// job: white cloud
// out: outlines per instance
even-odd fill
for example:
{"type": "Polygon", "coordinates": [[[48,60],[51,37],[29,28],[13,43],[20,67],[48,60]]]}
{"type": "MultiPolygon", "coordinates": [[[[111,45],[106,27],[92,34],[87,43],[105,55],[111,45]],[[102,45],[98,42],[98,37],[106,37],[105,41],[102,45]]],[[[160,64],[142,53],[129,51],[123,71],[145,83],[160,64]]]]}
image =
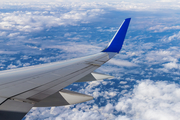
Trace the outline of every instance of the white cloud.
{"type": "Polygon", "coordinates": [[[174,69],[172,68],[179,69],[180,67],[180,65],[175,62],[171,62],[169,63],[163,64],[165,68],[170,69],[174,69]]]}
{"type": "Polygon", "coordinates": [[[126,84],[128,82],[126,81],[120,81],[120,84],[126,84]]]}
{"type": "Polygon", "coordinates": [[[126,116],[119,116],[114,120],[132,120],[126,116]]]}
{"type": "Polygon", "coordinates": [[[170,3],[174,2],[178,2],[178,0],[160,0],[156,2],[169,2],[170,3]]]}
{"type": "Polygon", "coordinates": [[[101,32],[106,32],[104,31],[112,32],[116,32],[118,28],[112,27],[108,29],[106,28],[97,27],[97,30],[101,32]]]}
{"type": "MultiPolygon", "coordinates": [[[[103,8],[107,8],[119,10],[125,10],[144,11],[151,11],[165,9],[179,9],[180,3],[179,1],[173,0],[172,1],[168,0],[159,0],[161,1],[153,0],[149,1],[139,0],[128,0],[124,1],[114,0],[99,0],[98,2],[94,0],[84,0],[83,2],[79,0],[73,1],[75,0],[50,0],[52,1],[46,0],[37,0],[39,1],[31,0],[25,0],[27,1],[19,0],[11,0],[7,1],[1,0],[0,3],[2,3],[1,6],[7,8],[12,6],[16,6],[24,8],[32,7],[33,8],[42,8],[45,10],[51,10],[57,7],[57,8],[61,6],[65,8],[65,7],[70,8],[77,9],[78,7],[80,11],[81,10],[89,8],[94,8],[94,11],[104,12],[103,11],[99,9],[103,8]]],[[[65,18],[71,18],[75,20],[79,19],[82,16],[86,15],[86,13],[80,14],[76,13],[72,14],[70,14],[74,12],[73,11],[68,14],[62,17],[65,18]]]]}
{"type": "MultiPolygon", "coordinates": [[[[59,12],[58,11],[54,12],[49,12],[46,10],[42,9],[43,11],[44,12],[34,11],[16,11],[9,13],[0,13],[1,16],[0,21],[0,29],[3,30],[11,30],[25,32],[33,32],[42,30],[45,28],[55,27],[63,25],[76,25],[78,21],[79,22],[85,23],[89,22],[89,20],[94,18],[99,15],[104,13],[103,9],[91,8],[93,9],[81,9],[81,4],[76,7],[71,9],[72,6],[64,6],[60,4],[59,6],[57,5],[56,7],[65,7],[66,10],[67,8],[67,11],[59,12]]],[[[42,6],[44,5],[43,3],[42,6]]]]}
{"type": "MultiPolygon", "coordinates": [[[[180,90],[180,86],[176,84],[169,84],[166,82],[155,82],[148,80],[144,80],[146,81],[141,81],[135,88],[132,93],[134,95],[128,94],[130,95],[119,99],[119,101],[116,106],[116,110],[121,111],[125,113],[127,118],[134,119],[156,120],[178,120],[180,117],[180,109],[179,111],[180,105],[180,96],[179,94],[180,90]]],[[[120,118],[124,117],[120,115],[119,118],[120,118]]]]}
{"type": "Polygon", "coordinates": [[[18,32],[16,33],[11,33],[6,37],[14,37],[19,35],[21,33],[18,32]]]}
{"type": "Polygon", "coordinates": [[[18,52],[12,51],[4,51],[0,50],[0,54],[16,54],[18,52]]]}
{"type": "Polygon", "coordinates": [[[7,69],[12,69],[17,68],[17,66],[12,64],[11,64],[7,66],[7,69]]]}
{"type": "Polygon", "coordinates": [[[161,49],[162,50],[156,50],[155,52],[155,50],[147,52],[147,54],[145,54],[145,63],[147,62],[149,64],[160,64],[166,62],[175,62],[179,61],[176,59],[180,58],[180,55],[178,51],[179,48],[177,47],[170,47],[170,48],[165,50],[161,49]]]}
{"type": "MultiPolygon", "coordinates": [[[[124,74],[122,74],[125,70],[125,68],[123,67],[118,68],[116,67],[108,66],[104,65],[97,69],[98,72],[106,73],[117,73],[117,76],[116,76],[113,74],[113,76],[117,78],[123,75],[124,74]],[[118,71],[119,72],[117,72],[117,71],[118,71]],[[121,73],[121,72],[122,72],[122,73],[121,73]]],[[[107,62],[107,64],[108,64],[108,63],[107,62]]]]}
{"type": "MultiPolygon", "coordinates": [[[[180,66],[179,61],[180,56],[179,51],[179,47],[172,46],[174,47],[169,47],[168,49],[164,49],[148,51],[146,54],[142,55],[136,60],[137,59],[133,60],[136,63],[135,61],[138,61],[138,63],[142,63],[146,64],[150,66],[152,65],[156,65],[157,67],[146,69],[141,73],[143,74],[147,72],[145,72],[147,69],[147,71],[151,70],[149,71],[156,71],[156,72],[158,75],[160,71],[162,74],[162,72],[174,74],[178,75],[178,71],[180,70],[180,66]]],[[[151,75],[148,77],[152,76],[151,77],[153,76],[153,78],[155,74],[151,75]]]]}
{"type": "MultiPolygon", "coordinates": [[[[13,30],[13,33],[10,34],[6,33],[0,33],[1,36],[9,35],[9,37],[18,36],[22,32],[30,32],[39,31],[45,28],[49,28],[54,26],[69,25],[78,25],[78,22],[88,22],[92,19],[95,19],[97,16],[106,12],[103,8],[117,9],[122,10],[145,10],[153,6],[146,6],[146,3],[134,3],[130,4],[127,2],[119,2],[118,4],[114,3],[113,4],[107,3],[77,4],[79,3],[69,5],[69,6],[57,4],[57,8],[63,6],[66,12],[55,12],[57,9],[54,12],[52,6],[48,6],[45,10],[45,5],[37,8],[44,12],[37,11],[24,12],[1,13],[2,16],[0,24],[1,29],[6,30],[13,30]],[[50,12],[46,9],[52,10],[52,12],[50,12]]],[[[127,74],[125,67],[136,67],[141,65],[137,63],[143,63],[143,59],[148,65],[153,64],[159,64],[168,69],[177,68],[178,64],[179,52],[179,48],[175,49],[157,50],[145,52],[148,50],[159,44],[154,44],[148,43],[141,46],[135,45],[136,42],[138,45],[137,40],[131,44],[127,52],[125,51],[123,55],[126,54],[126,57],[120,59],[125,59],[129,57],[133,57],[134,58],[131,62],[126,60],[113,59],[103,68],[99,68],[104,72],[112,72],[117,75],[119,80],[121,75],[127,74]],[[116,68],[116,66],[121,66],[124,68],[116,68]],[[162,65],[163,62],[167,63],[162,65]],[[115,68],[112,67],[114,64],[115,68]],[[134,47],[139,47],[135,49],[134,47]]],[[[27,119],[32,119],[38,117],[44,119],[69,119],[74,118],[81,119],[82,115],[84,119],[92,119],[96,118],[101,119],[105,119],[107,115],[110,115],[106,118],[115,118],[110,116],[114,113],[108,113],[115,109],[115,106],[109,102],[104,108],[104,112],[101,107],[93,106],[86,104],[80,104],[72,110],[71,108],[65,110],[65,107],[57,107],[42,109],[39,108],[34,110],[27,119]],[[79,111],[81,112],[74,112],[79,111]]],[[[128,82],[121,81],[119,86],[122,86],[123,90],[119,90],[109,89],[103,90],[101,85],[105,85],[110,83],[104,82],[96,82],[88,83],[87,88],[79,91],[86,93],[89,93],[95,97],[95,99],[102,95],[106,99],[110,100],[110,98],[114,97],[119,94],[123,95],[129,92],[125,89],[132,87],[128,85],[123,85],[128,82]]],[[[80,54],[93,52],[101,50],[101,47],[96,46],[79,42],[81,43],[73,43],[65,45],[59,45],[55,44],[46,46],[47,45],[42,45],[42,49],[45,48],[55,48],[60,49],[64,52],[68,53],[68,56],[73,57],[71,55],[75,53],[80,54]]],[[[51,59],[54,59],[59,56],[54,57],[50,57],[37,59],[43,61],[50,62],[51,59]]],[[[162,27],[162,31],[163,30],[179,29],[178,26],[173,26],[171,27],[162,27]]],[[[125,116],[118,116],[117,119],[130,120],[129,115],[125,116]]],[[[143,118],[143,114],[137,112],[136,116],[133,116],[134,118],[139,117],[143,118]]],[[[134,105],[132,102],[135,98],[131,96],[128,99],[130,104],[134,105]]],[[[144,102],[138,101],[140,103],[136,105],[143,106],[149,103],[144,102]]],[[[148,89],[154,84],[148,83],[144,86],[148,89]]],[[[123,79],[131,81],[137,80],[133,78],[123,78],[123,79]]],[[[114,27],[106,30],[111,32],[115,30],[114,27]]],[[[74,40],[80,40],[82,37],[73,37],[74,40]]],[[[136,69],[135,69],[132,73],[142,73],[136,69]]],[[[179,37],[174,36],[169,39],[173,40],[179,37]]],[[[10,68],[17,67],[12,64],[8,67],[10,68]]],[[[157,87],[152,88],[159,91],[158,85],[157,87]]],[[[142,41],[143,41],[144,37],[137,39],[142,41]]],[[[66,34],[65,37],[71,36],[71,34],[66,34]]],[[[30,65],[19,62],[19,64],[26,65],[30,65]]],[[[131,110],[125,113],[130,114],[129,112],[135,111],[131,110]]],[[[161,105],[164,106],[168,106],[167,103],[161,105]]],[[[142,92],[140,97],[145,96],[142,92]]],[[[151,111],[147,112],[149,114],[151,114],[151,111]]],[[[177,110],[177,107],[172,110],[177,110]]],[[[147,90],[144,92],[148,94],[147,90]]],[[[126,107],[127,103],[123,106],[126,107]]],[[[141,112],[140,107],[138,110],[141,112]]],[[[151,91],[150,93],[151,97],[152,95],[151,91]]],[[[158,114],[163,113],[162,111],[158,114]]],[[[136,94],[136,92],[133,93],[136,94]]]]}
{"type": "Polygon", "coordinates": [[[160,40],[160,41],[169,42],[173,41],[174,40],[179,40],[180,38],[180,32],[179,32],[177,33],[176,33],[170,36],[165,36],[161,39],[160,40]]]}
{"type": "Polygon", "coordinates": [[[5,32],[0,32],[0,36],[6,36],[7,33],[5,32]]]}
{"type": "Polygon", "coordinates": [[[74,20],[74,21],[78,20],[82,20],[84,17],[84,19],[93,17],[99,14],[100,12],[102,14],[104,11],[101,9],[90,9],[92,10],[82,11],[75,11],[73,10],[69,12],[62,15],[61,18],[61,19],[68,20],[74,20]]]}
{"type": "MultiPolygon", "coordinates": [[[[180,96],[179,94],[180,90],[180,86],[176,84],[169,83],[161,81],[157,82],[154,82],[150,80],[143,80],[145,81],[140,81],[138,85],[135,86],[134,90],[130,92],[124,97],[120,97],[117,103],[114,106],[112,103],[108,103],[104,106],[103,107],[99,107],[95,104],[91,105],[90,103],[89,105],[84,103],[80,104],[77,104],[75,108],[72,104],[72,106],[61,107],[41,108],[33,108],[27,117],[26,120],[35,119],[39,118],[40,119],[53,119],[62,120],[66,119],[68,120],[73,118],[74,119],[80,119],[78,120],[85,119],[89,120],[94,119],[105,119],[126,120],[138,119],[153,120],[178,120],[180,116],[180,96]],[[119,115],[117,116],[113,115],[113,111],[116,109],[119,113],[120,111],[124,113],[123,115],[119,115]]],[[[109,92],[106,93],[102,91],[99,91],[99,95],[106,96],[109,92]]],[[[99,81],[98,84],[94,84],[98,82],[94,82],[92,83],[96,86],[99,85],[99,81]]],[[[93,90],[91,85],[90,89],[91,91],[95,91],[93,90]]]]}
{"type": "Polygon", "coordinates": [[[109,112],[114,109],[113,108],[114,106],[112,104],[108,103],[105,107],[104,110],[107,112],[109,112]]]}
{"type": "Polygon", "coordinates": [[[62,115],[62,114],[56,117],[55,120],[60,120],[58,119],[62,120],[60,119],[64,120],[62,119],[71,120],[72,120],[73,117],[73,120],[82,120],[87,119],[85,120],[99,119],[106,119],[104,117],[99,115],[98,113],[92,112],[86,112],[76,111],[78,112],[74,112],[65,116],[66,115],[62,115]]]}
{"type": "Polygon", "coordinates": [[[174,26],[166,27],[162,25],[155,25],[157,26],[150,27],[149,30],[153,30],[155,32],[163,32],[169,30],[179,30],[180,28],[180,26],[178,25],[174,26]]]}
{"type": "Polygon", "coordinates": [[[82,44],[81,42],[81,44],[77,42],[78,43],[71,42],[70,44],[66,45],[61,45],[47,46],[43,46],[46,48],[57,48],[69,53],[85,53],[92,52],[93,54],[93,50],[95,52],[99,50],[99,51],[103,48],[94,45],[82,44]]]}
{"type": "Polygon", "coordinates": [[[167,40],[170,41],[175,40],[179,40],[180,38],[180,32],[178,32],[178,33],[171,36],[169,36],[167,40]]]}
{"type": "Polygon", "coordinates": [[[108,61],[108,64],[111,64],[124,67],[131,67],[138,66],[136,64],[125,60],[116,59],[112,59],[108,61]]]}

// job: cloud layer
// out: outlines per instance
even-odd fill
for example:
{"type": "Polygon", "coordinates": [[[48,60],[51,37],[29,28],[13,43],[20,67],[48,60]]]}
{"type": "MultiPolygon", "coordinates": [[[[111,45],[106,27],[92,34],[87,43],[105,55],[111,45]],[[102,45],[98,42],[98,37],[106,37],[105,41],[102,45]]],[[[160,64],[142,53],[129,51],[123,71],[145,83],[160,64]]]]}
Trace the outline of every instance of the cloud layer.
{"type": "Polygon", "coordinates": [[[120,98],[118,103],[116,106],[116,110],[121,111],[123,111],[127,116],[131,116],[130,119],[136,119],[155,120],[169,120],[169,119],[173,120],[177,120],[180,118],[179,113],[180,113],[179,108],[180,108],[180,104],[179,99],[180,101],[180,95],[178,94],[180,90],[180,89],[179,85],[173,84],[169,84],[165,82],[155,82],[148,80],[146,80],[139,83],[139,84],[133,91],[130,95],[126,97],[120,98]]]}
{"type": "Polygon", "coordinates": [[[79,120],[88,119],[86,120],[95,119],[101,120],[104,119],[129,120],[135,119],[156,120],[178,120],[180,116],[180,110],[179,112],[180,105],[180,101],[179,103],[180,97],[179,93],[180,91],[180,86],[176,84],[172,83],[162,82],[154,82],[151,80],[143,80],[145,81],[140,81],[138,85],[135,86],[134,90],[128,93],[127,96],[121,97],[116,104],[108,103],[103,107],[102,108],[95,105],[88,105],[83,103],[76,105],[73,109],[73,106],[61,107],[53,107],[49,109],[45,108],[41,108],[39,109],[35,108],[31,110],[31,114],[30,112],[26,119],[27,120],[40,118],[38,119],[45,119],[49,120],[53,119],[62,120],[79,119],[79,120]],[[117,116],[113,115],[113,111],[121,112],[125,115],[121,115],[117,116]],[[72,110],[67,109],[72,107],[72,110]]]}
{"type": "Polygon", "coordinates": [[[39,64],[78,57],[99,52],[105,47],[116,31],[123,20],[131,15],[132,19],[124,45],[120,54],[96,71],[115,76],[115,79],[108,81],[103,81],[84,83],[74,83],[66,89],[94,96],[94,100],[81,104],[63,107],[41,108],[33,108],[28,114],[26,119],[45,119],[49,120],[54,119],[103,119],[117,119],[121,120],[142,119],[178,119],[179,115],[179,94],[178,96],[179,88],[180,57],[179,50],[179,16],[174,9],[179,9],[179,4],[177,0],[171,2],[166,0],[145,2],[137,0],[136,2],[129,1],[99,2],[84,2],[66,3],[62,2],[42,3],[5,3],[1,5],[0,20],[0,51],[1,57],[0,61],[1,69],[10,69],[25,66],[39,64]],[[169,9],[164,13],[161,9],[169,9]]]}

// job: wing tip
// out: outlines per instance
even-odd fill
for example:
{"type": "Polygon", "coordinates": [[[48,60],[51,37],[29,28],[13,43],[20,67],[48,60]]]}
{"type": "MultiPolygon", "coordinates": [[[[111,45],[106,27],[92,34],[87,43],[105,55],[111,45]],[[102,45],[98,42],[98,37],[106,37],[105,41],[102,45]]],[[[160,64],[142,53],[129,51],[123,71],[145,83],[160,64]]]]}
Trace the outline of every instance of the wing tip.
{"type": "Polygon", "coordinates": [[[121,25],[112,39],[109,44],[102,52],[112,52],[119,53],[121,49],[126,35],[127,31],[131,18],[126,18],[121,25]]]}

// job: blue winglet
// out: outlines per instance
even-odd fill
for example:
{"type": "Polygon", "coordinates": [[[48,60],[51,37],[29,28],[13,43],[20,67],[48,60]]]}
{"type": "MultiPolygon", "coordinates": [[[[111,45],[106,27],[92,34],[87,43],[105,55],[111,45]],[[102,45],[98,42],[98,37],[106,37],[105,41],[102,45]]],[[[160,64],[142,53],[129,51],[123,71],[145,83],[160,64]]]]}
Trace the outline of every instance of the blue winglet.
{"type": "Polygon", "coordinates": [[[102,52],[112,52],[119,53],[121,49],[126,35],[127,31],[131,18],[127,18],[127,20],[126,18],[120,27],[117,31],[113,38],[112,39],[109,44],[102,52]]]}

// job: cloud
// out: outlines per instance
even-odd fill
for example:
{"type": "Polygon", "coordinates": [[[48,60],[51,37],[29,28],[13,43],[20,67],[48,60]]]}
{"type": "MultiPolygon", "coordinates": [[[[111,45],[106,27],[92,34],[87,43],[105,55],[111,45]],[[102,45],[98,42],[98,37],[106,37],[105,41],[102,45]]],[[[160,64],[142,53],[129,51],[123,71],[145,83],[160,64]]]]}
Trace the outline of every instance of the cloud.
{"type": "Polygon", "coordinates": [[[0,32],[0,36],[6,36],[7,33],[5,32],[0,32]]]}
{"type": "Polygon", "coordinates": [[[154,30],[154,32],[163,32],[169,30],[179,30],[180,28],[180,26],[179,25],[168,27],[162,26],[164,25],[155,25],[157,26],[150,27],[149,30],[154,30]]]}
{"type": "Polygon", "coordinates": [[[97,27],[97,30],[101,32],[106,32],[104,31],[112,32],[116,32],[118,28],[112,27],[108,29],[106,28],[97,27]]]}
{"type": "MultiPolygon", "coordinates": [[[[73,110],[69,110],[65,107],[54,107],[50,108],[48,111],[48,109],[44,109],[44,111],[37,112],[40,113],[40,119],[47,119],[62,120],[72,120],[72,117],[75,120],[81,120],[85,119],[89,120],[96,119],[101,120],[105,119],[105,117],[97,112],[87,111],[76,111],[75,109],[73,110]],[[59,114],[60,112],[64,114],[59,114]],[[41,115],[42,113],[43,115],[43,116],[41,115]],[[50,112],[50,116],[49,114],[50,112]]],[[[30,117],[25,120],[28,120],[34,119],[37,117],[33,116],[35,117],[30,117]]],[[[83,107],[82,105],[81,107],[83,107]]]]}
{"type": "Polygon", "coordinates": [[[11,37],[9,38],[17,36],[21,33],[18,32],[16,33],[11,33],[6,37],[11,37]]]}
{"type": "Polygon", "coordinates": [[[75,21],[84,19],[84,20],[88,18],[95,17],[95,16],[103,13],[104,11],[101,9],[89,9],[91,10],[83,11],[75,11],[73,10],[69,12],[62,15],[61,18],[61,19],[66,20],[71,20],[75,21]]]}
{"type": "Polygon", "coordinates": [[[128,82],[126,81],[121,81],[120,84],[126,84],[128,82]]]}
{"type": "Polygon", "coordinates": [[[146,53],[144,59],[145,57],[145,62],[147,62],[149,64],[160,64],[166,62],[175,62],[173,61],[177,62],[179,60],[176,60],[180,57],[179,54],[178,49],[180,48],[176,47],[170,47],[170,48],[163,50],[165,49],[157,50],[153,50],[146,53]]]}
{"type": "MultiPolygon", "coordinates": [[[[101,9],[107,9],[125,11],[130,11],[134,10],[135,11],[153,11],[165,9],[179,9],[180,2],[175,0],[169,1],[171,0],[162,0],[158,1],[154,0],[150,1],[136,0],[128,0],[124,1],[114,0],[99,0],[98,2],[94,0],[84,0],[83,2],[79,0],[73,1],[75,0],[53,0],[50,2],[47,0],[37,0],[39,1],[31,0],[33,1],[28,0],[24,1],[20,0],[9,0],[9,2],[2,0],[1,1],[2,5],[2,8],[6,8],[14,6],[17,6],[21,8],[28,8],[30,7],[34,9],[35,8],[40,8],[48,11],[60,7],[62,7],[62,9],[66,8],[70,8],[74,10],[76,11],[72,11],[71,11],[67,14],[62,16],[62,19],[67,19],[72,18],[70,19],[76,20],[81,19],[81,17],[85,18],[94,16],[97,12],[105,12],[101,9]],[[89,11],[82,13],[81,14],[79,10],[83,10],[88,8],[91,9],[95,9],[89,13],[87,12],[89,11]],[[79,11],[77,12],[76,12],[77,9],[79,11]],[[91,12],[91,16],[90,14],[91,12]]],[[[87,22],[89,21],[85,21],[83,22],[87,22]]],[[[52,21],[54,20],[52,19],[51,19],[52,21]]]]}
{"type": "Polygon", "coordinates": [[[156,2],[169,2],[170,3],[174,2],[178,2],[178,0],[160,0],[156,2]]]}
{"type": "Polygon", "coordinates": [[[180,32],[178,32],[178,33],[168,37],[163,37],[161,40],[161,41],[170,42],[174,40],[179,40],[180,38],[180,32]]]}
{"type": "MultiPolygon", "coordinates": [[[[38,53],[42,54],[44,49],[40,47],[48,45],[50,42],[46,43],[44,40],[42,43],[42,40],[47,39],[59,39],[60,35],[63,35],[63,33],[56,35],[54,35],[52,31],[48,32],[48,31],[54,29],[62,30],[63,32],[67,30],[63,30],[64,28],[68,28],[71,26],[79,26],[82,22],[83,24],[91,22],[91,20],[95,20],[98,16],[103,14],[106,12],[102,9],[94,6],[90,4],[89,5],[85,5],[81,3],[72,4],[50,3],[17,3],[15,2],[11,3],[7,2],[1,5],[3,10],[0,13],[0,35],[1,47],[1,51],[5,51],[7,49],[11,51],[21,51],[22,53],[26,52],[26,54],[30,52],[34,54],[38,53]],[[50,36],[46,36],[46,32],[50,33],[50,36]]],[[[73,53],[73,51],[82,53],[95,51],[101,47],[94,47],[90,45],[77,44],[76,47],[72,44],[68,47],[73,49],[68,49],[63,45],[61,50],[65,52],[73,53]],[[94,50],[90,51],[90,49],[91,48],[94,50]]],[[[67,36],[68,34],[65,35],[69,41],[72,40],[77,41],[83,38],[75,33],[71,36],[67,36]],[[72,36],[76,34],[76,38],[72,36]]],[[[57,44],[53,44],[54,49],[59,46],[54,46],[57,44]]],[[[88,36],[83,36],[84,38],[88,36]]],[[[44,58],[44,56],[41,57],[44,58]]]]}
{"type": "MultiPolygon", "coordinates": [[[[94,8],[90,9],[81,9],[81,5],[77,5],[80,7],[79,8],[77,7],[72,9],[67,7],[71,7],[72,6],[67,6],[65,9],[69,11],[60,12],[56,11],[54,12],[50,12],[46,10],[42,9],[42,12],[36,11],[30,11],[32,10],[26,11],[16,11],[8,13],[9,12],[4,13],[0,13],[1,16],[0,21],[0,29],[3,30],[11,30],[25,32],[34,32],[42,30],[46,28],[57,27],[57,26],[68,25],[76,25],[78,21],[79,22],[85,23],[89,22],[89,20],[94,18],[99,15],[104,13],[103,9],[94,8]]],[[[64,6],[60,4],[60,5],[56,7],[62,7],[64,6]]],[[[42,6],[44,5],[43,3],[42,6]]]]}
{"type": "Polygon", "coordinates": [[[117,66],[126,67],[134,67],[139,65],[135,65],[137,64],[124,60],[116,59],[112,59],[108,61],[108,64],[112,64],[117,66]]]}
{"type": "Polygon", "coordinates": [[[141,81],[134,89],[132,93],[125,97],[119,99],[119,101],[115,107],[117,111],[121,111],[125,113],[127,117],[119,115],[121,116],[117,117],[120,118],[124,117],[128,119],[133,119],[158,120],[178,120],[180,117],[180,109],[179,111],[180,105],[180,95],[178,94],[180,91],[180,86],[176,84],[169,84],[166,82],[154,82],[150,80],[144,80],[146,81],[141,81]]]}
{"type": "MultiPolygon", "coordinates": [[[[24,39],[21,41],[18,39],[13,39],[19,46],[13,44],[13,42],[7,40],[7,45],[11,43],[13,47],[17,46],[17,50],[21,51],[25,48],[29,53],[33,48],[37,48],[32,55],[26,54],[29,58],[25,61],[23,58],[24,53],[20,53],[20,58],[17,58],[19,55],[14,55],[16,64],[12,63],[13,64],[8,63],[8,68],[12,68],[18,66],[27,66],[33,63],[40,64],[42,61],[47,62],[63,58],[71,58],[87,54],[94,53],[101,50],[101,48],[98,41],[90,43],[94,37],[87,38],[87,40],[90,44],[84,42],[81,36],[75,36],[81,32],[77,31],[76,33],[69,32],[59,33],[63,35],[52,39],[47,37],[50,41],[42,37],[37,38],[33,36],[33,32],[37,33],[40,31],[59,26],[62,26],[67,29],[72,30],[69,26],[73,26],[77,25],[78,29],[82,27],[81,23],[86,26],[84,23],[94,23],[88,28],[96,28],[87,31],[93,35],[101,35],[116,31],[114,26],[109,26],[111,25],[104,26],[105,23],[100,24],[92,21],[101,19],[106,22],[107,19],[103,17],[97,17],[107,12],[109,15],[115,11],[124,14],[123,10],[137,10],[141,11],[150,10],[158,6],[153,7],[154,1],[150,4],[144,3],[141,1],[137,3],[132,3],[129,1],[122,2],[111,3],[109,2],[105,3],[81,3],[61,4],[57,3],[47,4],[40,4],[36,5],[30,4],[25,5],[26,11],[19,9],[23,8],[23,4],[16,4],[13,5],[20,8],[16,11],[14,11],[1,13],[0,24],[1,31],[6,31],[0,33],[0,36],[8,36],[9,38],[18,37],[22,35],[33,37],[28,40],[24,39]],[[37,56],[33,56],[41,49],[42,49],[42,53],[37,56]],[[34,43],[33,45],[29,44],[23,47],[22,42],[29,43],[34,43]],[[62,41],[62,36],[66,37],[68,38],[62,41]],[[100,27],[96,29],[99,24],[100,27]],[[58,44],[59,41],[63,43],[58,44]],[[16,61],[20,59],[22,61],[16,61]]],[[[87,93],[94,96],[94,100],[84,103],[67,107],[38,108],[34,108],[28,115],[27,119],[69,119],[74,118],[81,119],[82,115],[84,119],[119,119],[128,120],[136,118],[144,117],[139,109],[131,110],[128,113],[126,110],[118,108],[113,105],[117,104],[117,98],[121,99],[125,99],[130,102],[121,105],[125,107],[130,108],[127,104],[134,105],[131,101],[135,99],[133,95],[138,95],[135,89],[132,94],[129,90],[135,84],[138,79],[142,79],[144,76],[151,77],[159,73],[153,73],[154,69],[159,69],[151,65],[158,65],[172,73],[174,69],[178,69],[179,64],[178,61],[180,57],[179,52],[179,46],[175,47],[165,48],[161,47],[162,42],[158,43],[154,37],[147,37],[147,28],[143,31],[138,31],[131,27],[127,37],[129,37],[126,41],[123,52],[119,56],[120,59],[116,58],[110,61],[98,70],[108,73],[110,72],[113,76],[117,77],[117,80],[109,81],[86,83],[80,85],[77,84],[71,88],[77,87],[77,92],[87,93]],[[125,115],[123,116],[116,113],[124,110],[125,115]],[[127,97],[120,98],[120,96],[124,96],[127,95],[127,97]],[[123,81],[117,81],[120,80],[126,80],[129,82],[123,81]],[[132,81],[132,86],[128,84],[132,81]],[[130,38],[131,34],[133,39],[130,38]],[[140,34],[146,34],[144,35],[138,35],[140,34]]],[[[178,26],[169,26],[171,27],[159,26],[161,29],[155,28],[151,28],[151,30],[163,31],[170,30],[179,29],[178,26]]],[[[143,102],[137,100],[135,103],[140,106],[147,105],[149,101],[143,102]]],[[[155,83],[148,82],[144,86],[150,89],[155,83]]],[[[178,38],[175,34],[171,38],[167,37],[166,39],[174,40],[178,38]]],[[[136,24],[144,26],[147,22],[142,24],[143,19],[136,24]]],[[[154,87],[151,90],[159,91],[160,86],[154,87]]],[[[149,20],[154,20],[156,16],[152,18],[148,17],[149,20]]],[[[142,93],[139,93],[142,97],[146,95],[142,93]]],[[[139,88],[142,82],[135,88],[139,88]]],[[[6,51],[2,49],[2,53],[2,54],[6,51]]],[[[146,113],[151,115],[151,111],[146,113]]],[[[156,98],[158,96],[153,96],[152,98],[156,98]]],[[[146,90],[145,94],[149,94],[146,90]]],[[[163,6],[158,7],[163,9],[163,6]]],[[[171,10],[171,5],[170,8],[166,8],[171,10]]],[[[162,37],[161,35],[157,37],[162,37]]],[[[160,99],[159,97],[156,101],[160,99]]]]}
{"type": "Polygon", "coordinates": [[[72,56],[78,56],[87,55],[87,53],[90,54],[96,53],[98,51],[102,50],[102,48],[95,45],[93,45],[82,43],[76,42],[78,43],[73,42],[63,45],[50,45],[42,47],[44,48],[54,48],[59,49],[69,54],[73,54],[68,56],[74,57],[72,56]]]}
{"type": "Polygon", "coordinates": [[[7,69],[12,69],[17,68],[17,66],[12,64],[11,64],[7,66],[7,69]]]}
{"type": "Polygon", "coordinates": [[[109,111],[113,110],[113,105],[109,103],[105,106],[104,110],[107,112],[111,112],[109,111]]]}
{"type": "Polygon", "coordinates": [[[17,52],[13,51],[4,51],[0,50],[0,54],[17,54],[17,52]]]}
{"type": "Polygon", "coordinates": [[[174,69],[172,68],[179,69],[180,67],[180,65],[175,62],[171,62],[169,63],[163,64],[165,68],[170,69],[174,69]]]}
{"type": "MultiPolygon", "coordinates": [[[[179,47],[178,46],[174,46],[166,49],[155,50],[147,51],[146,54],[140,56],[134,60],[131,60],[136,63],[137,61],[140,64],[148,65],[144,71],[143,69],[141,73],[145,75],[146,74],[150,74],[146,72],[156,72],[149,76],[150,77],[154,77],[161,74],[165,74],[161,72],[163,72],[172,74],[172,78],[174,77],[173,74],[179,75],[178,74],[178,73],[180,69],[179,59],[180,57],[179,51],[179,47]]],[[[149,77],[147,76],[146,76],[147,78],[149,77]]]]}
{"type": "MultiPolygon", "coordinates": [[[[108,103],[104,106],[99,106],[99,107],[95,104],[91,104],[85,103],[74,105],[62,107],[40,108],[33,108],[26,117],[27,117],[26,120],[35,119],[39,118],[40,119],[55,119],[59,120],[64,119],[68,120],[73,118],[74,119],[88,119],[86,120],[95,119],[104,119],[127,120],[138,119],[153,120],[169,120],[169,119],[173,120],[177,120],[180,116],[180,101],[179,103],[180,97],[179,93],[180,91],[180,86],[176,84],[172,83],[163,82],[163,81],[154,82],[150,80],[143,80],[138,83],[133,90],[128,92],[127,90],[122,91],[122,94],[127,93],[125,97],[119,97],[119,101],[114,103],[116,104],[108,103]],[[123,112],[123,114],[115,115],[113,115],[115,110],[118,112],[123,112]]],[[[95,91],[95,86],[100,85],[101,82],[93,82],[94,86],[89,87],[91,91],[95,91]]],[[[110,93],[108,92],[99,91],[99,95],[103,96],[107,96],[106,95],[104,95],[110,93]]],[[[87,89],[86,93],[89,90],[87,89]]],[[[118,94],[120,93],[115,93],[118,94]]]]}

